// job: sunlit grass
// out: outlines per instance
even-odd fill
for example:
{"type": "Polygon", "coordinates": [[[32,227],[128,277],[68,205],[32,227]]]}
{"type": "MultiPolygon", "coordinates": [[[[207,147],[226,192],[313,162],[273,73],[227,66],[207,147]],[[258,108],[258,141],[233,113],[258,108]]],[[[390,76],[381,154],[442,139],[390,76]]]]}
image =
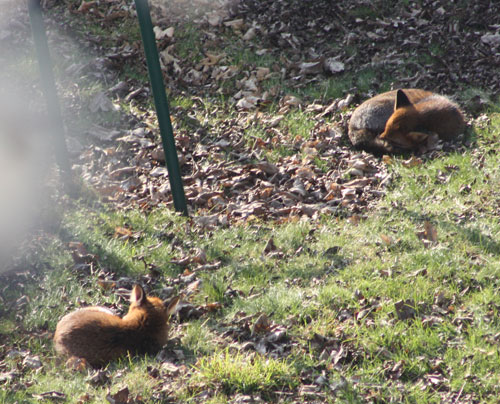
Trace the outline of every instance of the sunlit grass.
{"type": "Polygon", "coordinates": [[[297,376],[292,365],[283,360],[278,360],[257,355],[249,357],[238,353],[234,354],[230,353],[226,351],[202,359],[196,364],[197,372],[196,378],[215,386],[219,385],[225,394],[231,394],[235,392],[248,393],[259,391],[263,392],[275,389],[292,388],[297,384],[297,376]]]}
{"type": "MultiPolygon", "coordinates": [[[[79,201],[68,201],[48,243],[40,245],[21,266],[15,282],[2,288],[0,304],[1,372],[15,372],[14,380],[2,380],[0,403],[35,402],[37,395],[54,390],[65,394],[68,402],[103,403],[108,395],[127,385],[133,399],[147,403],[160,402],[164,388],[173,402],[234,403],[236,395],[257,395],[267,402],[279,401],[275,392],[290,393],[295,402],[302,385],[320,386],[316,380],[326,380],[320,389],[326,402],[358,403],[368,396],[375,402],[438,403],[444,398],[440,389],[449,389],[450,402],[468,394],[471,402],[497,402],[499,394],[498,349],[500,300],[498,292],[500,285],[499,165],[500,104],[481,89],[464,89],[463,99],[472,102],[478,95],[486,100],[485,117],[477,121],[470,147],[451,153],[442,153],[411,168],[404,163],[405,157],[393,156],[388,164],[394,180],[376,207],[358,212],[359,221],[331,215],[282,224],[255,219],[214,229],[203,229],[162,205],[146,212],[133,208],[117,211],[97,201],[98,195],[90,191],[79,201]],[[89,373],[69,371],[54,353],[51,338],[58,320],[69,311],[87,305],[129,306],[114,290],[98,286],[103,277],[124,278],[146,284],[154,278],[155,289],[172,284],[175,290],[187,288],[192,274],[201,282],[182,298],[195,307],[216,303],[217,311],[201,313],[199,318],[174,319],[176,348],[164,362],[154,357],[126,357],[109,365],[109,382],[103,385],[92,384],[89,373]],[[248,328],[263,312],[273,326],[286,330],[287,342],[282,357],[273,353],[259,354],[252,350],[237,350],[244,341],[227,330],[243,328],[234,319],[248,317],[248,328]],[[81,242],[96,259],[88,268],[79,267],[71,256],[67,242],[81,242]],[[201,249],[215,269],[197,271],[196,264],[178,265],[174,261],[194,254],[201,249]],[[399,319],[395,303],[407,300],[416,313],[405,320],[399,319]],[[424,244],[420,233],[428,221],[438,234],[436,242],[424,244]],[[178,373],[152,377],[157,369],[171,362],[180,369],[178,373]],[[43,367],[29,370],[23,364],[25,355],[39,356],[43,367]],[[330,337],[330,345],[315,347],[313,340],[330,337]],[[446,381],[441,385],[427,380],[429,373],[446,381]],[[133,236],[124,238],[116,230],[128,228],[133,236]],[[276,248],[272,255],[264,250],[271,239],[276,248]],[[33,278],[23,276],[25,269],[33,271],[33,278]]],[[[309,157],[300,145],[310,139],[318,120],[303,108],[313,100],[325,103],[344,96],[355,87],[360,93],[390,87],[394,78],[381,68],[370,66],[355,75],[348,70],[334,77],[325,77],[301,88],[289,85],[279,72],[281,61],[271,53],[259,54],[228,29],[221,28],[219,40],[227,47],[209,46],[207,50],[225,54],[224,64],[238,66],[238,75],[217,87],[215,96],[194,95],[184,89],[170,98],[177,128],[189,137],[202,127],[202,145],[228,134],[243,139],[246,149],[273,163],[292,156],[309,157]],[[275,97],[247,119],[244,131],[236,133],[224,125],[241,116],[225,90],[232,89],[258,67],[270,67],[273,76],[260,83],[263,91],[276,90],[275,97]],[[303,104],[286,112],[272,132],[261,118],[273,118],[281,109],[280,100],[288,94],[301,98],[303,104]]],[[[175,29],[174,55],[196,66],[204,57],[205,32],[192,22],[175,29]]],[[[120,79],[146,84],[145,67],[125,64],[120,71],[120,79]]],[[[394,5],[394,1],[379,9],[374,4],[352,9],[353,17],[371,19],[394,5]]],[[[86,99],[108,87],[86,76],[77,94],[86,99]]],[[[82,113],[75,125],[95,122],[113,127],[120,115],[104,114],[94,119],[82,113]]],[[[107,27],[90,24],[89,33],[107,37],[107,46],[120,35],[107,27]]],[[[37,71],[35,62],[19,58],[20,71],[31,80],[37,71]]],[[[137,25],[115,25],[132,42],[139,40],[137,25]]],[[[133,102],[121,104],[125,111],[141,117],[141,109],[133,102]]],[[[331,168],[329,161],[315,159],[316,166],[325,173],[331,168]]],[[[203,169],[213,163],[210,156],[198,163],[203,169]]],[[[357,51],[356,45],[346,46],[349,56],[357,51]]],[[[430,50],[437,57],[443,50],[433,45],[430,50]]],[[[140,108],[152,108],[148,100],[140,108]]]]}

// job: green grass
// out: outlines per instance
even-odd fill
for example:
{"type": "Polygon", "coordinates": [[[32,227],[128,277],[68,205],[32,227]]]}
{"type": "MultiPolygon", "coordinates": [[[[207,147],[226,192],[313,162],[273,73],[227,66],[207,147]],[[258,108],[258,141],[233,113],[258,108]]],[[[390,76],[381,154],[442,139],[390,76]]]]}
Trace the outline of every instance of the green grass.
{"type": "MultiPolygon", "coordinates": [[[[31,247],[20,268],[31,270],[31,275],[12,277],[0,291],[0,373],[18,372],[14,379],[1,382],[0,403],[37,403],[35,396],[52,390],[66,394],[67,402],[76,402],[88,392],[90,403],[104,403],[107,394],[128,386],[131,396],[149,404],[163,401],[221,403],[233,402],[238,395],[259,395],[266,402],[307,402],[299,392],[304,385],[314,385],[320,376],[327,382],[317,388],[322,395],[318,402],[372,402],[441,403],[445,389],[475,402],[496,402],[499,394],[498,367],[500,240],[500,181],[498,145],[500,134],[500,104],[485,89],[467,88],[459,96],[467,103],[479,96],[486,100],[482,110],[489,119],[476,122],[470,149],[444,154],[415,167],[406,167],[402,157],[394,157],[389,167],[394,179],[384,198],[371,210],[364,211],[358,224],[338,215],[283,224],[260,220],[207,230],[161,206],[144,213],[132,207],[124,212],[96,201],[94,193],[84,191],[80,201],[65,201],[52,208],[62,220],[51,229],[53,235],[31,247]],[[201,284],[186,300],[195,307],[220,302],[220,309],[174,324],[172,335],[175,355],[163,362],[174,362],[179,372],[168,373],[160,359],[153,357],[125,358],[108,366],[109,382],[103,385],[91,384],[89,373],[69,371],[54,353],[51,337],[59,318],[71,310],[88,305],[109,305],[126,312],[128,304],[111,289],[99,287],[99,280],[127,278],[132,282],[149,283],[157,294],[167,285],[177,291],[186,289],[186,275],[197,266],[177,266],[174,261],[194,254],[203,249],[209,263],[220,262],[219,268],[195,273],[201,284]],[[287,331],[283,351],[262,354],[240,348],[247,340],[257,341],[251,330],[260,314],[266,314],[272,326],[287,331]],[[80,241],[95,259],[86,269],[75,265],[66,243],[80,241]],[[428,221],[437,231],[437,243],[426,246],[418,236],[428,221]],[[37,370],[23,366],[23,356],[7,355],[18,349],[24,355],[39,356],[43,366],[37,370]],[[416,315],[400,321],[395,305],[400,300],[409,301],[416,315]],[[115,236],[118,227],[131,229],[133,236],[127,239],[115,236]],[[266,254],[263,249],[272,238],[279,255],[266,254]],[[330,340],[325,346],[316,346],[317,334],[330,340]],[[435,377],[434,384],[428,381],[429,373],[435,377]]],[[[267,161],[276,162],[291,156],[307,157],[299,145],[310,138],[317,122],[313,114],[291,107],[277,126],[278,135],[257,119],[250,119],[241,134],[248,149],[253,146],[267,161]]],[[[292,94],[308,101],[330,102],[356,87],[361,93],[372,89],[375,82],[385,90],[393,80],[384,69],[369,67],[355,75],[350,71],[297,89],[275,75],[261,84],[264,90],[279,86],[279,94],[261,111],[267,119],[276,116],[282,96],[292,94]]],[[[194,95],[174,89],[170,99],[180,133],[189,135],[201,126],[207,132],[204,145],[219,138],[239,113],[223,94],[194,95]]],[[[260,57],[226,29],[220,35],[227,61],[249,71],[260,66],[274,68],[279,61],[270,54],[260,57]]],[[[198,63],[206,56],[201,51],[206,38],[196,24],[189,23],[175,30],[175,56],[198,63]]],[[[137,42],[139,32],[125,21],[116,23],[112,36],[109,28],[91,25],[93,35],[109,34],[114,41],[121,31],[137,42]]],[[[142,67],[124,65],[120,78],[138,83],[147,83],[142,67]]],[[[78,94],[84,99],[107,87],[86,77],[78,94]]],[[[359,18],[379,17],[382,11],[372,5],[351,10],[359,18]]],[[[99,114],[94,121],[114,127],[117,117],[99,114]]],[[[317,167],[324,172],[336,168],[333,162],[315,159],[317,167]]],[[[25,75],[32,77],[35,65],[32,61],[22,65],[25,75]]],[[[231,87],[244,77],[242,73],[221,86],[231,87]]],[[[122,107],[138,114],[149,105],[122,107]]],[[[443,50],[434,46],[429,50],[435,57],[443,50]]],[[[199,166],[208,165],[214,157],[209,155],[199,166]]],[[[327,120],[337,121],[344,110],[327,120]]],[[[222,45],[208,49],[219,54],[222,45]]]]}
{"type": "MultiPolygon", "coordinates": [[[[293,366],[282,360],[278,360],[255,355],[249,357],[240,353],[232,354],[227,350],[220,353],[215,353],[209,357],[202,358],[196,366],[200,381],[214,386],[219,386],[225,394],[229,395],[239,392],[245,394],[256,392],[270,392],[277,389],[287,389],[292,388],[297,385],[297,376],[296,371],[293,366]]],[[[196,377],[193,382],[197,383],[196,377]]]]}
{"type": "MultiPolygon", "coordinates": [[[[167,264],[175,255],[170,247],[147,252],[149,246],[174,236],[183,247],[197,246],[205,250],[208,260],[222,260],[222,266],[215,274],[202,274],[203,286],[195,301],[224,301],[225,308],[210,320],[193,321],[182,328],[182,347],[195,364],[189,384],[222,388],[221,403],[227,395],[297,387],[297,372],[309,370],[320,352],[312,352],[312,361],[292,362],[261,357],[254,358],[225,351],[216,354],[220,321],[229,321],[238,311],[250,314],[267,313],[275,323],[287,325],[291,318],[297,321],[290,329],[293,337],[305,342],[316,332],[325,335],[340,333],[357,359],[345,368],[345,376],[380,384],[380,394],[400,394],[386,382],[387,368],[401,362],[400,380],[406,384],[405,399],[409,402],[439,402],[439,395],[421,388],[421,380],[434,370],[438,358],[451,387],[458,391],[465,382],[464,389],[486,399],[497,391],[494,373],[498,354],[489,340],[500,331],[500,323],[495,318],[500,302],[495,292],[497,285],[500,226],[494,218],[498,193],[493,185],[499,180],[496,168],[498,161],[496,154],[486,154],[481,167],[474,168],[475,158],[472,154],[450,154],[417,167],[406,168],[396,159],[391,169],[397,179],[376,211],[358,224],[324,218],[320,224],[300,223],[277,226],[234,227],[207,234],[199,234],[187,230],[184,219],[160,210],[147,214],[132,211],[120,214],[104,211],[93,213],[82,206],[66,215],[61,231],[65,238],[82,240],[100,259],[100,265],[134,276],[144,274],[144,265],[135,258],[144,254],[168,277],[177,275],[180,268],[167,264]],[[429,315],[438,293],[454,305],[434,326],[424,326],[421,319],[429,315]],[[416,301],[417,319],[396,321],[394,305],[400,299],[416,301]],[[437,230],[438,244],[427,249],[417,236],[425,220],[431,221],[437,230]],[[357,322],[336,320],[345,309],[353,314],[368,304],[374,307],[366,318],[357,322]],[[126,226],[139,234],[133,242],[112,238],[116,226],[126,226]],[[261,255],[270,236],[284,255],[279,260],[261,255]],[[459,218],[470,213],[472,206],[481,206],[481,213],[465,223],[459,218]],[[244,292],[242,298],[225,298],[224,293],[228,287],[244,292]],[[476,375],[483,381],[478,388],[470,387],[468,374],[476,375]],[[460,333],[456,327],[461,317],[473,316],[460,333]],[[394,242],[388,246],[381,241],[381,233],[390,236],[394,242]],[[471,192],[459,192],[462,184],[472,184],[471,192]],[[367,299],[364,303],[354,297],[356,289],[367,299]],[[297,257],[293,253],[302,245],[307,251],[297,257]],[[332,246],[337,247],[333,255],[323,253],[332,246]],[[244,298],[252,290],[258,295],[251,299],[244,298]],[[426,275],[412,275],[424,267],[426,275]]],[[[68,259],[60,257],[57,249],[48,249],[46,260],[54,266],[28,294],[40,296],[29,307],[23,323],[27,329],[53,328],[56,320],[77,298],[91,304],[114,301],[107,291],[99,291],[91,277],[83,284],[68,271],[68,259]]],[[[34,390],[55,389],[70,395],[78,394],[78,380],[62,386],[64,379],[49,372],[40,377],[34,390]]],[[[45,357],[52,357],[50,343],[39,344],[20,339],[21,343],[45,357]]],[[[366,391],[362,384],[353,384],[343,394],[354,399],[366,391]]],[[[143,371],[140,367],[126,374],[140,386],[145,386],[137,376],[143,371]]],[[[484,132],[495,131],[496,119],[493,115],[492,126],[484,132]]],[[[187,397],[192,393],[183,392],[179,397],[187,397]]]]}
{"type": "Polygon", "coordinates": [[[195,24],[191,23],[187,23],[178,29],[175,34],[177,41],[175,48],[176,54],[180,57],[184,59],[188,59],[195,63],[199,63],[204,56],[204,55],[199,53],[198,50],[201,46],[201,40],[202,42],[201,34],[199,30],[195,24]]]}
{"type": "MultiPolygon", "coordinates": [[[[298,223],[283,225],[236,226],[208,233],[190,231],[185,219],[164,210],[156,210],[148,214],[133,211],[117,213],[79,205],[67,212],[60,231],[66,240],[81,240],[92,253],[98,255],[100,268],[111,268],[119,274],[137,277],[145,274],[144,264],[137,258],[143,256],[166,277],[176,277],[182,269],[168,263],[179,254],[169,245],[174,238],[183,250],[197,246],[205,251],[209,261],[222,260],[220,270],[200,275],[203,285],[193,302],[224,302],[224,308],[216,314],[185,324],[180,332],[181,346],[192,365],[187,381],[192,388],[176,392],[178,400],[195,400],[202,388],[220,392],[209,398],[215,402],[225,402],[230,396],[260,391],[270,394],[277,389],[295,389],[298,385],[298,374],[316,369],[320,353],[307,348],[314,333],[339,336],[353,356],[340,373],[331,370],[326,376],[333,381],[341,376],[350,381],[338,396],[356,403],[374,382],[378,387],[372,393],[412,402],[439,402],[441,396],[422,384],[427,374],[435,372],[437,365],[452,390],[472,394],[488,403],[498,392],[495,373],[498,356],[492,337],[499,332],[497,287],[500,227],[495,217],[497,210],[498,156],[493,153],[482,154],[480,145],[473,153],[450,154],[413,168],[405,168],[396,157],[391,168],[396,180],[376,211],[357,224],[325,217],[318,223],[298,223]],[[288,358],[278,359],[220,350],[220,322],[229,322],[241,311],[249,315],[265,312],[276,324],[288,325],[291,338],[300,343],[288,358]],[[412,299],[416,304],[417,318],[398,322],[393,305],[401,299],[412,299]],[[421,321],[431,314],[437,294],[442,294],[453,308],[444,307],[445,313],[435,325],[427,326],[421,321]],[[427,249],[417,236],[427,219],[436,227],[438,243],[427,249]],[[271,236],[283,256],[279,259],[263,256],[262,251],[271,236]],[[386,377],[398,362],[402,365],[397,377],[404,385],[403,392],[395,389],[386,377]],[[137,235],[134,239],[122,240],[113,237],[117,226],[127,226],[137,235]],[[371,312],[359,321],[339,320],[342,313],[354,314],[371,306],[371,312]],[[225,297],[228,286],[243,293],[240,297],[225,297]],[[394,243],[386,246],[380,234],[390,236],[394,243]],[[147,249],[161,241],[165,243],[162,249],[147,249]],[[482,381],[476,387],[470,381],[472,375],[482,381]],[[469,192],[460,191],[464,183],[472,186],[469,192]],[[297,256],[293,253],[302,245],[305,252],[297,256]],[[363,295],[365,302],[355,298],[356,293],[363,295]],[[334,254],[324,254],[335,245],[334,254]],[[424,268],[425,275],[413,275],[424,268]]],[[[98,289],[96,276],[78,276],[72,271],[69,256],[56,246],[45,250],[43,261],[51,264],[39,276],[39,282],[23,292],[38,297],[30,302],[23,317],[23,328],[53,330],[58,317],[81,302],[99,304],[118,302],[111,292],[98,289]]],[[[17,335],[17,343],[48,361],[42,372],[25,374],[22,379],[37,381],[27,391],[3,392],[2,400],[30,400],[30,392],[59,391],[76,398],[88,390],[85,376],[61,371],[53,359],[52,344],[17,335]]],[[[125,371],[118,365],[110,367],[112,374],[123,374],[112,386],[113,392],[124,383],[137,394],[147,395],[152,382],[144,374],[144,367],[155,363],[153,358],[146,359],[145,366],[134,357],[125,371]]],[[[482,142],[489,148],[488,134],[496,132],[497,117],[493,115],[490,127],[483,130],[482,142]]],[[[101,400],[106,389],[97,386],[90,389],[94,402],[101,400]]],[[[14,318],[7,316],[3,321],[5,333],[12,333],[14,318]]],[[[19,292],[11,290],[9,301],[19,292]]]]}
{"type": "Polygon", "coordinates": [[[285,116],[283,120],[281,120],[279,125],[282,130],[289,136],[293,139],[293,137],[299,137],[303,139],[303,140],[307,140],[314,126],[314,122],[311,117],[301,111],[294,110],[285,116]]]}

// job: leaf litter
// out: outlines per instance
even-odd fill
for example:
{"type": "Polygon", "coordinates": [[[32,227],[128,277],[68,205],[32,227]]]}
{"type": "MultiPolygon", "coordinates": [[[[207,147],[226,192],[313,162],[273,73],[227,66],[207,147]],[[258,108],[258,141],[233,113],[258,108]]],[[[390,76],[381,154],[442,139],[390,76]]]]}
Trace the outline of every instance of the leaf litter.
{"type": "MultiPolygon", "coordinates": [[[[175,93],[187,89],[192,94],[224,94],[233,103],[231,114],[221,113],[195,96],[191,112],[178,106],[171,111],[185,189],[194,224],[207,229],[260,219],[281,223],[301,218],[316,219],[323,215],[347,214],[354,224],[384,193],[384,189],[392,180],[387,168],[392,162],[390,156],[382,159],[352,150],[346,142],[345,130],[349,115],[346,108],[378,91],[376,78],[367,94],[353,87],[343,98],[310,102],[265,84],[277,76],[284,79],[287,87],[299,89],[306,83],[346,71],[357,73],[374,66],[393,78],[397,86],[431,87],[446,93],[455,93],[457,82],[490,88],[492,94],[498,94],[500,84],[492,66],[499,66],[498,35],[494,31],[498,5],[478,2],[466,14],[457,9],[450,13],[439,1],[428,1],[420,6],[412,3],[398,15],[375,19],[354,15],[354,9],[365,1],[305,4],[276,1],[217,2],[217,7],[207,1],[200,1],[186,13],[186,1],[174,0],[166,6],[164,2],[154,2],[155,33],[158,41],[168,88],[175,93]],[[207,46],[200,61],[181,55],[176,48],[177,25],[189,17],[201,28],[207,44],[223,45],[221,37],[229,31],[259,55],[278,55],[283,64],[279,67],[231,65],[225,53],[207,46]],[[305,111],[315,125],[304,140],[280,124],[297,110],[305,111]],[[433,63],[412,62],[404,70],[400,67],[409,56],[409,50],[427,54],[433,63]],[[248,140],[247,132],[257,125],[268,137],[248,140]],[[278,145],[291,150],[294,154],[267,158],[278,145]],[[345,45],[356,44],[358,51],[353,55],[348,54],[345,45]],[[266,107],[273,102],[280,106],[277,115],[266,107]],[[447,27],[447,35],[441,35],[438,27],[447,27]],[[213,116],[219,117],[217,123],[210,123],[213,116]],[[434,46],[429,52],[428,37],[434,46]]],[[[164,205],[172,207],[171,191],[154,117],[139,107],[151,91],[139,82],[119,82],[109,90],[96,93],[84,104],[88,111],[97,114],[119,112],[121,121],[116,125],[94,124],[84,131],[91,144],[80,144],[78,128],[70,128],[69,138],[75,170],[110,203],[121,209],[138,207],[145,210],[164,205]],[[137,108],[136,112],[127,114],[117,108],[122,101],[137,108]]],[[[289,335],[288,327],[275,323],[263,313],[252,317],[240,312],[229,324],[220,324],[225,330],[222,336],[243,349],[276,356],[286,356],[297,342],[289,335]]],[[[90,62],[71,65],[66,72],[74,81],[90,76],[106,82],[114,79],[123,65],[131,62],[145,68],[139,42],[121,41],[111,50],[101,45],[103,39],[93,33],[79,40],[95,56],[90,62]]],[[[172,263],[191,268],[167,284],[166,289],[176,286],[186,296],[176,315],[179,322],[201,317],[223,307],[220,301],[197,306],[188,301],[200,288],[199,272],[217,269],[221,262],[206,262],[204,251],[194,251],[172,263]]],[[[394,303],[394,317],[401,321],[420,318],[425,326],[434,326],[456,310],[452,299],[437,291],[432,307],[407,299],[394,303]]],[[[133,14],[131,6],[124,1],[82,2],[67,5],[67,12],[110,24],[118,18],[128,18],[133,14]]],[[[311,341],[331,368],[340,368],[364,353],[338,339],[315,335],[311,341]]],[[[381,303],[360,297],[361,309],[344,309],[338,318],[344,321],[369,321],[381,303]]],[[[437,366],[423,380],[424,385],[445,393],[449,400],[468,400],[462,389],[454,396],[448,394],[449,382],[437,366]]],[[[69,245],[76,269],[98,267],[99,257],[89,254],[80,242],[69,245]]],[[[328,378],[306,375],[299,394],[304,397],[323,398],[320,387],[327,385],[328,378]]],[[[101,270],[101,288],[129,288],[135,280],[117,277],[114,273],[101,270]]],[[[411,158],[403,163],[407,167],[419,166],[427,158],[460,146],[437,144],[420,158],[411,158]]],[[[425,222],[423,231],[416,234],[427,247],[438,243],[437,232],[431,223],[425,222]]],[[[183,355],[167,349],[160,354],[169,359],[169,373],[188,372],[177,366],[183,355]]],[[[385,371],[389,379],[401,379],[405,363],[387,360],[385,371]]],[[[37,369],[42,365],[37,357],[26,352],[19,356],[19,368],[37,369]]],[[[474,316],[465,309],[460,309],[453,320],[458,329],[472,323],[474,316]]],[[[125,387],[114,394],[108,393],[107,402],[136,402],[125,387]]],[[[33,396],[39,400],[66,400],[62,393],[47,392],[33,396]]],[[[117,226],[114,237],[126,239],[138,236],[129,229],[117,226]]],[[[1,381],[15,381],[19,374],[2,366],[1,381]]],[[[263,253],[269,256],[282,254],[270,238],[263,253]]],[[[329,383],[329,390],[336,393],[352,381],[343,380],[329,383]]],[[[62,41],[57,51],[70,57],[73,49],[62,41]]],[[[149,273],[141,281],[153,288],[158,280],[149,273]]],[[[80,113],[77,96],[73,98],[73,113],[80,113]]],[[[395,242],[383,233],[381,239],[389,247],[395,242]]],[[[2,39],[20,35],[6,30],[2,39]]],[[[157,396],[167,400],[169,392],[159,391],[157,396]]],[[[424,268],[413,276],[428,276],[424,268]]],[[[247,395],[234,400],[245,403],[247,395]]],[[[151,369],[152,375],[166,370],[151,369]]]]}
{"type": "MultiPolygon", "coordinates": [[[[302,217],[316,218],[323,214],[358,214],[370,208],[384,193],[384,187],[391,183],[386,164],[370,155],[354,152],[345,142],[345,127],[348,117],[343,111],[359,94],[349,94],[346,99],[337,99],[327,105],[315,103],[314,126],[307,140],[299,139],[292,133],[278,128],[278,121],[306,105],[297,97],[275,90],[264,90],[262,84],[279,73],[265,66],[248,66],[248,70],[229,64],[225,53],[204,50],[205,57],[198,64],[190,58],[176,54],[176,24],[190,18],[200,26],[209,43],[222,44],[227,29],[236,32],[239,41],[248,42],[257,36],[261,42],[255,53],[278,53],[285,49],[287,61],[302,56],[311,38],[315,38],[314,47],[308,52],[321,56],[327,62],[313,61],[284,63],[281,73],[287,86],[299,88],[307,77],[342,71],[348,63],[350,71],[359,71],[376,57],[386,62],[382,66],[396,73],[406,53],[398,53],[400,38],[413,45],[421,43],[423,36],[415,27],[430,31],[432,26],[447,25],[446,12],[430,13],[429,8],[412,7],[400,11],[411,22],[403,25],[399,17],[371,20],[352,17],[354,4],[327,5],[323,2],[297,7],[294,13],[288,3],[259,1],[206,3],[202,1],[193,6],[181,1],[175,1],[167,6],[161,2],[153,2],[153,14],[158,23],[155,30],[161,52],[170,52],[166,61],[167,85],[173,92],[186,88],[195,93],[199,91],[223,92],[234,102],[235,110],[230,118],[221,117],[215,124],[208,122],[216,114],[199,99],[189,111],[174,107],[172,114],[186,196],[191,212],[197,216],[196,224],[211,227],[246,221],[257,217],[282,222],[302,217]],[[246,141],[247,131],[256,125],[272,136],[267,140],[258,138],[251,144],[246,141]],[[340,45],[342,37],[359,45],[360,52],[349,59],[340,45]],[[294,156],[279,156],[272,162],[267,159],[276,144],[294,150],[294,156]],[[278,115],[269,112],[264,105],[273,99],[282,106],[278,115]],[[397,33],[394,54],[383,57],[385,43],[393,43],[395,29],[397,33]],[[322,121],[324,115],[341,118],[340,127],[322,121]],[[192,129],[188,131],[177,123],[186,121],[187,113],[192,129]],[[338,49],[339,54],[328,56],[332,49],[338,49]],[[362,38],[367,28],[372,37],[362,38]],[[235,82],[237,87],[223,86],[235,82]],[[305,6],[308,18],[303,20],[305,6]],[[364,180],[356,183],[351,178],[364,180]],[[175,70],[168,69],[173,62],[175,70]]],[[[172,197],[159,140],[154,121],[146,112],[129,118],[134,126],[116,139],[104,145],[91,144],[81,156],[74,168],[110,202],[121,208],[139,207],[147,210],[161,204],[172,206],[172,197]],[[115,149],[111,156],[102,153],[103,149],[115,149]]],[[[419,81],[444,91],[453,89],[457,79],[448,74],[424,74],[419,70],[419,81]]],[[[460,49],[460,58],[475,57],[476,75],[471,75],[458,68],[456,74],[476,81],[489,74],[490,69],[483,69],[484,56],[479,58],[476,47],[467,54],[460,49]]],[[[139,43],[125,42],[111,54],[103,57],[115,59],[126,53],[128,59],[142,60],[139,43]]],[[[121,10],[132,10],[120,1],[106,7],[86,8],[79,13],[99,10],[98,17],[121,10]]],[[[94,97],[95,108],[110,109],[102,91],[94,97]]],[[[454,52],[448,47],[445,57],[456,59],[458,50],[454,52]]],[[[102,52],[96,37],[88,45],[102,52]]],[[[456,34],[461,46],[472,44],[456,34]]],[[[399,85],[419,86],[419,82],[407,83],[400,79],[399,85]]],[[[405,165],[421,164],[421,160],[412,158],[405,165]]],[[[462,15],[464,27],[474,22],[462,15]]],[[[494,90],[497,81],[488,80],[494,90]]],[[[126,94],[114,101],[127,99],[126,94]]],[[[449,71],[451,61],[444,63],[449,71]]]]}

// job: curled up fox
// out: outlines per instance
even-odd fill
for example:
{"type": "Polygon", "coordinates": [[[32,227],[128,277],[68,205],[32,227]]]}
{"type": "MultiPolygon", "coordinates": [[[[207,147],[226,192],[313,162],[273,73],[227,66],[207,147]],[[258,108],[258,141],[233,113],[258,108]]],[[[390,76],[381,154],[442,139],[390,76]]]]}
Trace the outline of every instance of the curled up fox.
{"type": "Polygon", "coordinates": [[[95,367],[104,366],[109,362],[127,354],[144,354],[157,352],[167,341],[169,326],[168,321],[171,314],[175,311],[179,298],[174,298],[167,306],[160,298],[147,296],[141,286],[137,285],[132,290],[130,298],[131,305],[127,314],[122,318],[113,314],[110,310],[103,307],[88,307],[77,310],[66,315],[57,324],[54,341],[56,351],[60,354],[75,358],[83,359],[89,364],[95,367]]]}
{"type": "Polygon", "coordinates": [[[430,135],[435,134],[442,140],[452,140],[464,131],[465,121],[462,113],[457,105],[444,96],[420,89],[399,89],[380,94],[362,103],[354,112],[349,123],[348,134],[351,141],[355,147],[379,153],[388,153],[402,151],[417,151],[426,141],[430,135]]]}

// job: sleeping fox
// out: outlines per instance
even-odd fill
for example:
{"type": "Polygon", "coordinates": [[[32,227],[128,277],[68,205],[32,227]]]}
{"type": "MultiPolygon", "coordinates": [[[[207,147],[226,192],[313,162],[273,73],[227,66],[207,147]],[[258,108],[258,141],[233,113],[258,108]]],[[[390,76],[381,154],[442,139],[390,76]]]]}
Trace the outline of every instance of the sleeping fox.
{"type": "Polygon", "coordinates": [[[457,137],[465,128],[464,118],[458,106],[445,97],[428,91],[417,89],[401,89],[380,94],[362,103],[354,112],[349,123],[348,135],[353,145],[358,148],[380,153],[388,153],[402,151],[416,151],[427,139],[433,133],[437,134],[440,139],[451,140],[457,137]]]}
{"type": "Polygon", "coordinates": [[[141,286],[137,285],[132,290],[130,298],[131,303],[128,314],[121,318],[115,315],[107,309],[102,307],[89,307],[80,309],[68,314],[61,319],[57,325],[54,337],[55,348],[58,353],[72,357],[85,359],[87,363],[95,367],[103,366],[109,362],[128,353],[135,354],[155,353],[166,343],[169,329],[168,320],[170,316],[175,310],[179,298],[173,299],[167,307],[160,298],[147,296],[141,286]]]}

